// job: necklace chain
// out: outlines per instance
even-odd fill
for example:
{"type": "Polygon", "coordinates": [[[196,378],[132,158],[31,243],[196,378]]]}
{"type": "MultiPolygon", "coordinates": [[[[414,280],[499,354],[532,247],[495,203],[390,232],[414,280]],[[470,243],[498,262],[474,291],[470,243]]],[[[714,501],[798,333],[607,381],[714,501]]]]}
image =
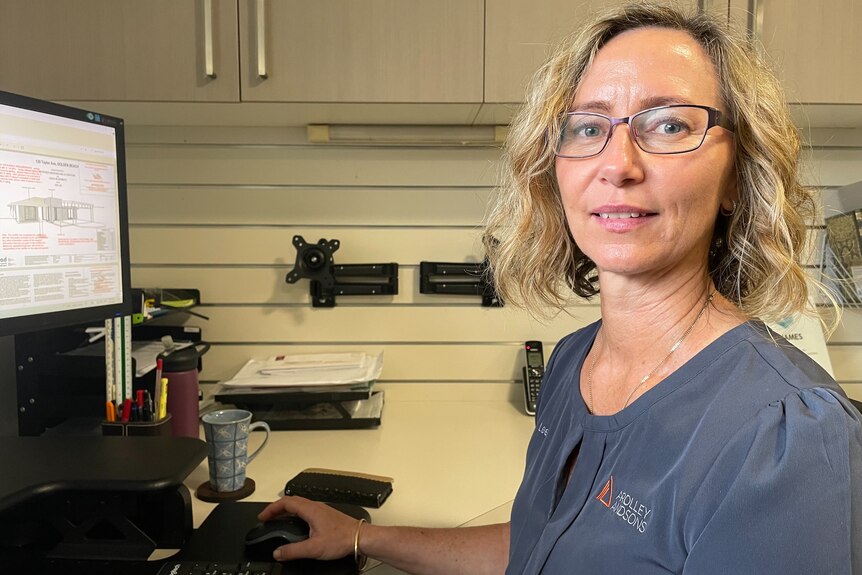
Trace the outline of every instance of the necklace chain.
{"type": "MultiPolygon", "coordinates": [[[[708,296],[705,302],[697,315],[693,321],[660,362],[642,378],[638,384],[629,394],[623,407],[624,408],[628,406],[635,392],[640,389],[671,356],[682,344],[687,337],[691,332],[714,298],[716,291],[712,291],[708,296]]],[[[590,413],[594,412],[593,408],[594,404],[593,395],[593,373],[598,357],[598,351],[594,357],[589,367],[587,381],[588,385],[589,401],[587,407],[590,413]]],[[[596,336],[595,342],[598,343],[601,332],[599,331],[596,336]]]]}

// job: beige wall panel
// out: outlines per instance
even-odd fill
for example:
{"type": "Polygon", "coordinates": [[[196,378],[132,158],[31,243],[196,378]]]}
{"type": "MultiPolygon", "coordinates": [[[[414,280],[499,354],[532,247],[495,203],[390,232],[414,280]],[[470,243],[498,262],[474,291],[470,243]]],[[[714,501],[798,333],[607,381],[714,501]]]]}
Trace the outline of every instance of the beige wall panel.
{"type": "MultiPolygon", "coordinates": [[[[270,124],[266,127],[247,125],[233,125],[237,115],[241,117],[240,110],[247,106],[228,108],[219,113],[222,117],[219,125],[207,125],[191,126],[171,123],[166,121],[158,125],[143,125],[126,121],[126,145],[148,144],[163,145],[171,144],[190,145],[202,144],[206,145],[219,144],[228,145],[245,144],[257,146],[264,145],[307,145],[307,130],[304,125],[288,126],[270,124]],[[224,113],[229,109],[235,109],[235,115],[224,113]]],[[[212,106],[201,104],[188,109],[208,110],[212,106]]],[[[275,111],[272,105],[264,105],[267,109],[275,111]]],[[[218,116],[214,115],[213,120],[218,116]]]]}
{"type": "MultiPolygon", "coordinates": [[[[524,362],[523,350],[520,342],[504,342],[499,344],[439,345],[299,345],[288,344],[278,345],[214,345],[204,358],[201,379],[205,381],[218,381],[229,379],[250,359],[263,359],[281,354],[335,353],[362,352],[373,354],[384,352],[384,366],[380,380],[387,381],[521,381],[524,362]]],[[[552,351],[555,343],[545,343],[544,350],[546,362],[552,351]]]]}
{"type": "MultiPolygon", "coordinates": [[[[129,145],[127,152],[129,160],[128,179],[131,186],[139,184],[268,185],[380,186],[418,187],[423,186],[494,186],[498,181],[500,149],[491,147],[437,148],[391,148],[272,146],[231,146],[129,145]]],[[[807,185],[822,187],[829,186],[842,186],[862,180],[862,168],[858,150],[817,148],[809,152],[803,165],[802,180],[807,185]]]]}
{"type": "Polygon", "coordinates": [[[320,224],[332,225],[347,224],[374,225],[477,225],[481,223],[492,191],[491,187],[475,188],[375,188],[249,187],[187,186],[133,186],[129,190],[131,224],[190,224],[197,223],[220,224],[320,224]]]}
{"type": "Polygon", "coordinates": [[[857,345],[832,345],[829,350],[831,360],[835,377],[839,381],[853,381],[862,382],[862,341],[857,345]]]}
{"type": "MultiPolygon", "coordinates": [[[[132,287],[196,288],[200,290],[202,302],[206,304],[248,304],[311,305],[308,280],[302,280],[296,284],[286,284],[285,276],[293,267],[292,262],[289,266],[271,267],[135,267],[132,271],[132,287]]],[[[420,276],[418,266],[399,266],[399,293],[392,296],[364,296],[360,295],[339,297],[336,303],[354,305],[420,304],[444,306],[451,305],[480,305],[480,296],[464,296],[444,294],[420,294],[420,276]]]]}
{"type": "Polygon", "coordinates": [[[132,227],[130,237],[131,257],[134,264],[272,264],[293,267],[297,252],[292,243],[293,235],[302,235],[307,242],[317,243],[319,239],[338,239],[342,246],[334,253],[335,264],[395,262],[401,264],[417,264],[421,261],[481,261],[484,254],[479,229],[445,228],[420,229],[293,227],[276,228],[216,227],[184,228],[178,227],[132,227]]]}
{"type": "Polygon", "coordinates": [[[509,308],[456,307],[450,308],[410,306],[353,307],[344,305],[333,308],[291,307],[239,307],[201,306],[200,311],[211,318],[204,324],[196,318],[189,322],[205,328],[206,338],[214,342],[283,342],[306,343],[337,342],[352,343],[365,342],[369,344],[390,342],[423,343],[519,341],[533,339],[554,341],[580,327],[599,318],[599,308],[595,306],[575,306],[569,309],[571,316],[560,316],[554,321],[543,325],[523,312],[509,308]]]}
{"type": "Polygon", "coordinates": [[[128,150],[128,181],[132,184],[205,184],[228,185],[273,185],[290,183],[295,185],[448,186],[489,186],[495,183],[500,150],[495,148],[381,148],[335,147],[331,148],[227,146],[198,147],[174,146],[132,146],[128,150]]]}
{"type": "Polygon", "coordinates": [[[849,397],[858,401],[862,401],[862,383],[856,382],[845,382],[840,384],[841,386],[849,397]]]}
{"type": "MultiPolygon", "coordinates": [[[[856,308],[844,308],[842,314],[841,322],[838,327],[828,340],[829,343],[850,344],[862,344],[862,309],[856,308]]],[[[862,380],[862,372],[860,372],[859,380],[862,380]]]]}
{"type": "Polygon", "coordinates": [[[859,149],[831,149],[821,148],[810,151],[808,159],[805,163],[802,175],[802,181],[808,185],[822,187],[831,186],[843,186],[862,180],[862,162],[859,161],[861,155],[859,149]]]}

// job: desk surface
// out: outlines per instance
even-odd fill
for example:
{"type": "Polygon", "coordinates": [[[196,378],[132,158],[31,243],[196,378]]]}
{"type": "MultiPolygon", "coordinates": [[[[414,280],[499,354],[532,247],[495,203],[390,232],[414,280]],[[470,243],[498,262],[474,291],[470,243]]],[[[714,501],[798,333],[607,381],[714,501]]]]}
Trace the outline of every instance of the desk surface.
{"type": "MultiPolygon", "coordinates": [[[[390,384],[377,386],[386,392],[382,424],[377,430],[283,431],[273,432],[268,445],[248,467],[248,475],[256,482],[256,492],[245,501],[271,501],[280,498],[286,481],[307,467],[331,468],[389,476],[395,479],[393,493],[380,509],[371,509],[372,522],[380,524],[446,527],[507,521],[512,500],[523,474],[526,448],[535,423],[534,418],[524,415],[521,386],[509,384],[390,384]]],[[[192,492],[209,477],[205,460],[187,477],[186,484],[192,492]]],[[[198,527],[216,505],[193,498],[194,524],[198,527]]],[[[255,431],[249,443],[249,450],[255,449],[264,435],[255,431]]],[[[400,573],[385,566],[373,570],[375,574],[400,573]]]]}

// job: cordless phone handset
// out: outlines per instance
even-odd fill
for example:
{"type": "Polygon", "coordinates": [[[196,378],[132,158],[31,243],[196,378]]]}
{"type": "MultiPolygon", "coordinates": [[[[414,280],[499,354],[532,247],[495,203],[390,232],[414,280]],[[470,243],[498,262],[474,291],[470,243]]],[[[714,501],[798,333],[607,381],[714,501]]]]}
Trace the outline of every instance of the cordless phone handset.
{"type": "Polygon", "coordinates": [[[523,373],[525,400],[525,410],[528,415],[535,415],[536,405],[544,372],[544,361],[542,343],[539,341],[526,341],[524,345],[526,357],[526,364],[523,369],[523,373]]]}

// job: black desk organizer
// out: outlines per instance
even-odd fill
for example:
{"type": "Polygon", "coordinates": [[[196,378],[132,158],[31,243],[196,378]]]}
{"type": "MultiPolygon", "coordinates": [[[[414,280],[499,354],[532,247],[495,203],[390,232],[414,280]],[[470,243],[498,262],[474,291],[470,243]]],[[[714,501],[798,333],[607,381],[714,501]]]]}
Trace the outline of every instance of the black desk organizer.
{"type": "MultiPolygon", "coordinates": [[[[22,334],[15,337],[15,360],[22,369],[18,371],[16,380],[18,404],[18,434],[24,436],[38,436],[70,419],[81,418],[103,418],[105,414],[105,344],[103,339],[87,345],[87,336],[84,332],[85,325],[22,334]]],[[[133,328],[133,340],[158,341],[163,335],[169,335],[175,340],[201,341],[202,335],[199,329],[183,326],[151,325],[144,324],[133,328]]],[[[154,395],[155,370],[138,377],[133,377],[133,390],[145,389],[154,395]]],[[[132,359],[132,374],[138,367],[132,359]]]]}
{"type": "Polygon", "coordinates": [[[0,557],[7,572],[20,573],[74,572],[154,573],[158,566],[146,561],[156,548],[182,548],[191,535],[193,528],[190,493],[182,481],[206,456],[206,443],[192,438],[130,437],[6,437],[0,438],[0,458],[15,469],[0,475],[0,557]]]}

